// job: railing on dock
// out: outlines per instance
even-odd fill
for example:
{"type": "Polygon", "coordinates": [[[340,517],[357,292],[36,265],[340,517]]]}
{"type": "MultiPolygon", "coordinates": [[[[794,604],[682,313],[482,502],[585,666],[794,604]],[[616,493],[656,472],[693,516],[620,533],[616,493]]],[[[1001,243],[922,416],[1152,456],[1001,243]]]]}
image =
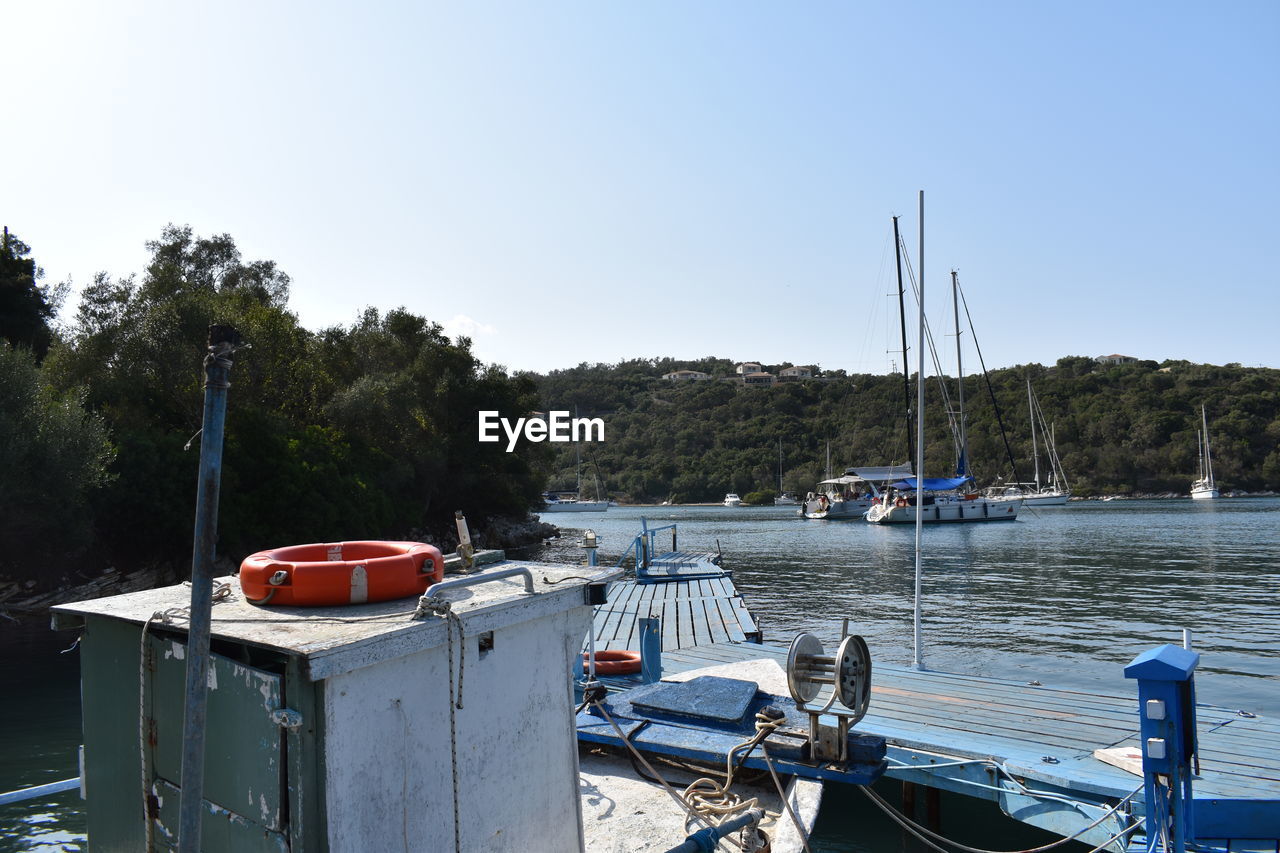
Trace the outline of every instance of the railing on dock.
{"type": "Polygon", "coordinates": [[[642,517],[641,522],[642,530],[618,559],[616,566],[622,568],[628,557],[633,557],[636,570],[649,567],[656,549],[656,538],[659,533],[667,530],[671,530],[671,552],[678,552],[678,535],[676,523],[652,528],[648,527],[646,519],[642,517]]]}

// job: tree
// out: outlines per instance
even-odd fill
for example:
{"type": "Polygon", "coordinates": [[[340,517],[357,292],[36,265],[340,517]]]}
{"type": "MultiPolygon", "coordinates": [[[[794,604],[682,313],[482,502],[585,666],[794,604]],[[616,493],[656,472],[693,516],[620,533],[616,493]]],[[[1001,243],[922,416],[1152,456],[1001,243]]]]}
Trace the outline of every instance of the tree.
{"type": "Polygon", "coordinates": [[[38,284],[45,273],[30,256],[30,248],[5,226],[0,244],[0,334],[11,345],[24,347],[32,350],[38,362],[44,358],[53,340],[51,325],[68,288],[65,284],[50,288],[38,284]]]}
{"type": "Polygon", "coordinates": [[[65,567],[87,550],[93,525],[87,509],[89,497],[107,481],[112,450],[102,418],[85,411],[79,391],[59,393],[45,383],[31,351],[0,344],[0,543],[0,572],[19,578],[35,578],[51,566],[65,567]]]}

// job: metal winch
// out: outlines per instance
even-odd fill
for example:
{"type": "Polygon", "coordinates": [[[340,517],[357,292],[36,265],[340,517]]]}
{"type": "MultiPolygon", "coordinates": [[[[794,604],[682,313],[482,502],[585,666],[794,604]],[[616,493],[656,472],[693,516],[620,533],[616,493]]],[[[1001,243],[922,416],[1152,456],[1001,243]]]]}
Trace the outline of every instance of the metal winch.
{"type": "Polygon", "coordinates": [[[835,656],[826,655],[822,642],[810,633],[801,633],[791,642],[787,662],[788,687],[798,709],[808,714],[811,755],[816,760],[844,762],[848,760],[849,729],[865,716],[870,700],[872,666],[868,648],[862,636],[848,634],[848,620],[842,624],[841,640],[835,656]],[[811,705],[824,687],[831,687],[830,694],[821,706],[811,705]],[[819,719],[825,714],[836,718],[836,726],[826,725],[819,719]]]}

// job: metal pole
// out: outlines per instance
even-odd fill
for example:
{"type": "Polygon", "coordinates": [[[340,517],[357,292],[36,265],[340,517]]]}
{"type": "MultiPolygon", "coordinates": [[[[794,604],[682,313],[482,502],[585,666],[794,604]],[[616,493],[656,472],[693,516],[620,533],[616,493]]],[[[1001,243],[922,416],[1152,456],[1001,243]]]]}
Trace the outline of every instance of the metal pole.
{"type": "Polygon", "coordinates": [[[216,540],[217,516],[227,396],[232,358],[239,336],[233,326],[209,326],[208,351],[204,361],[206,376],[199,479],[194,538],[187,664],[179,823],[179,853],[199,852],[204,772],[204,752],[212,599],[212,579],[216,540]]]}
{"type": "Polygon", "coordinates": [[[925,320],[924,305],[925,287],[924,264],[924,210],[923,191],[919,191],[919,310],[917,396],[917,433],[916,498],[914,606],[913,613],[914,657],[913,664],[916,669],[923,669],[921,614],[922,572],[923,481],[924,473],[924,391],[924,348],[925,320]]]}

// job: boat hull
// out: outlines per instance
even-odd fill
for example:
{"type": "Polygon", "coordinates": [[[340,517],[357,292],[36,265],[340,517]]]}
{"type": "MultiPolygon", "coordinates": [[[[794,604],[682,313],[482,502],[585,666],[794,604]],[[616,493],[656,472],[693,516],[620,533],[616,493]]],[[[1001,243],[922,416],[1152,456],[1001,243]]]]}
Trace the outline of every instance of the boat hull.
{"type": "Polygon", "coordinates": [[[603,501],[596,502],[592,501],[585,501],[581,502],[560,502],[549,504],[538,512],[543,513],[586,512],[605,512],[608,508],[608,503],[603,501]]]}
{"type": "Polygon", "coordinates": [[[806,503],[802,514],[806,519],[848,520],[861,519],[875,502],[872,498],[863,500],[837,501],[828,502],[826,509],[820,508],[820,502],[815,500],[806,503]]]}
{"type": "MultiPolygon", "coordinates": [[[[921,520],[924,524],[940,523],[971,523],[1015,520],[1022,503],[1021,499],[994,500],[979,498],[970,500],[942,501],[924,505],[921,520]]],[[[878,503],[867,512],[866,521],[879,524],[914,524],[916,520],[916,507],[909,503],[905,505],[878,503]]]]}
{"type": "Polygon", "coordinates": [[[1220,498],[1220,491],[1216,488],[1200,488],[1191,490],[1190,497],[1195,500],[1207,500],[1220,498]]]}
{"type": "Polygon", "coordinates": [[[1022,502],[1023,506],[1032,506],[1036,507],[1053,506],[1064,506],[1069,502],[1070,494],[1062,494],[1060,495],[1035,495],[1022,498],[1022,502]]]}

